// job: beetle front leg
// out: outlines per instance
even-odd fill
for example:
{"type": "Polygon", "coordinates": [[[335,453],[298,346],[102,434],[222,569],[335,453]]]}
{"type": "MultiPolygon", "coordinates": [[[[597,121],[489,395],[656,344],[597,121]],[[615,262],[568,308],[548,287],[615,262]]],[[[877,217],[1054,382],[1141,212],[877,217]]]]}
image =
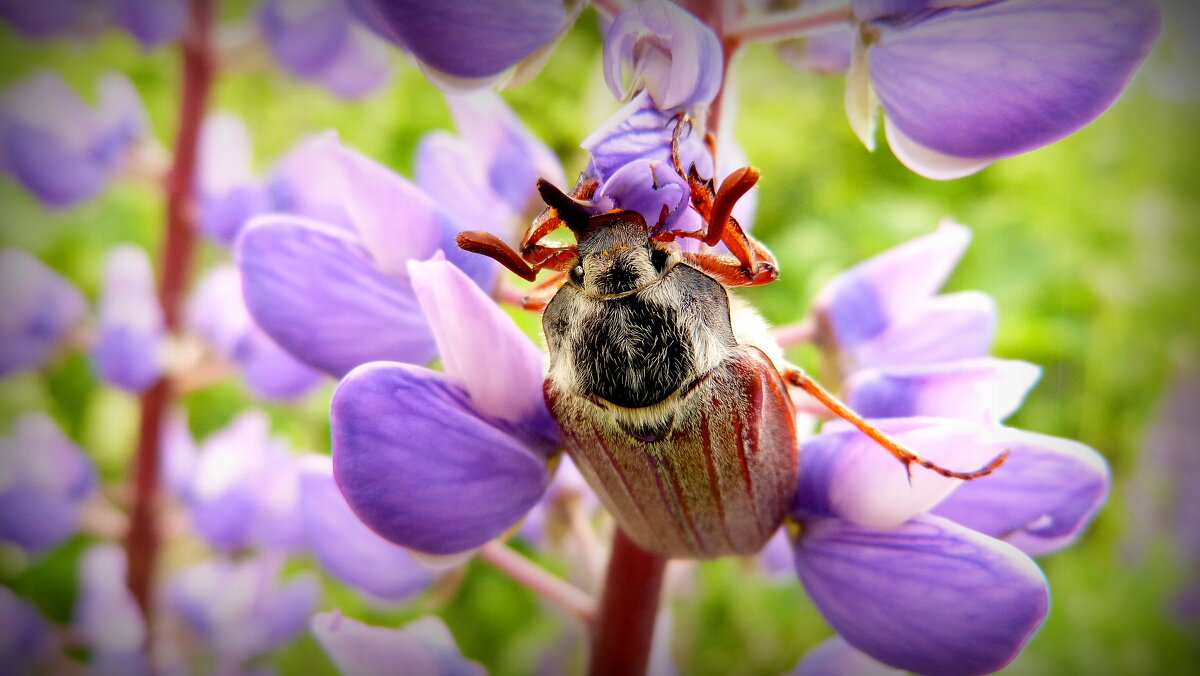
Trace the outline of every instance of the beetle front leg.
{"type": "Polygon", "coordinates": [[[566,271],[554,271],[528,288],[522,296],[520,302],[522,309],[537,312],[544,310],[548,303],[558,291],[566,277],[566,271]]]}
{"type": "Polygon", "coordinates": [[[462,250],[487,256],[495,260],[512,272],[524,279],[531,282],[536,279],[537,269],[531,266],[512,248],[492,233],[484,231],[464,231],[457,234],[456,243],[462,250]]]}
{"type": "Polygon", "coordinates": [[[897,458],[905,467],[911,480],[911,465],[915,464],[933,471],[943,476],[965,480],[970,480],[989,475],[1005,461],[1009,453],[1007,450],[991,460],[986,466],[977,470],[966,472],[960,472],[947,469],[925,459],[908,449],[898,441],[886,433],[872,425],[800,369],[789,366],[780,371],[788,383],[799,387],[819,401],[835,414],[849,422],[897,458]]]}

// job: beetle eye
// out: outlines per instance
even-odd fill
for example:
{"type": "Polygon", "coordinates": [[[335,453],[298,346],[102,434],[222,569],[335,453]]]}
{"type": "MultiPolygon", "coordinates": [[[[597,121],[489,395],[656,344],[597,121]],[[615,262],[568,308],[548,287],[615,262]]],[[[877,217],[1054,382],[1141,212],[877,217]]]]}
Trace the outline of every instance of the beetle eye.
{"type": "Polygon", "coordinates": [[[571,282],[582,287],[584,274],[584,268],[580,265],[576,265],[570,271],[569,275],[571,282]]]}
{"type": "Polygon", "coordinates": [[[663,273],[670,256],[667,251],[656,247],[652,247],[650,253],[650,259],[653,266],[660,274],[663,273]]]}

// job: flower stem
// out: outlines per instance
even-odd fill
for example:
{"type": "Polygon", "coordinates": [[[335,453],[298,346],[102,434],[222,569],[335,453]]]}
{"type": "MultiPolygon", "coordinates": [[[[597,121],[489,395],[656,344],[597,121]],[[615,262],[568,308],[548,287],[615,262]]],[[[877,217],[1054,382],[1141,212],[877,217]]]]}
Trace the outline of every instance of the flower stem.
{"type": "Polygon", "coordinates": [[[615,533],[605,581],[595,622],[589,670],[590,676],[639,676],[645,673],[649,659],[666,559],[641,549],[618,528],[615,533]]]}
{"type": "Polygon", "coordinates": [[[554,603],[574,614],[586,623],[590,623],[594,620],[595,603],[586,593],[567,582],[552,575],[547,571],[501,542],[494,540],[483,545],[479,551],[479,557],[518,582],[533,590],[545,599],[554,603]]]}
{"type": "Polygon", "coordinates": [[[814,13],[808,9],[802,8],[793,12],[772,14],[760,22],[740,26],[730,36],[741,42],[775,41],[805,36],[843,26],[849,26],[854,17],[852,8],[847,5],[814,13]]]}
{"type": "MultiPolygon", "coordinates": [[[[166,326],[170,332],[179,328],[186,282],[190,274],[195,244],[193,186],[199,133],[213,78],[213,66],[210,40],[213,14],[213,0],[191,0],[188,26],[181,42],[183,75],[182,94],[174,159],[166,183],[166,231],[163,243],[159,298],[166,326]]],[[[138,440],[135,461],[134,501],[125,543],[128,560],[128,586],[146,618],[148,627],[152,627],[154,570],[159,544],[158,504],[161,434],[165,415],[175,397],[175,391],[169,377],[164,376],[142,395],[138,440]]]]}

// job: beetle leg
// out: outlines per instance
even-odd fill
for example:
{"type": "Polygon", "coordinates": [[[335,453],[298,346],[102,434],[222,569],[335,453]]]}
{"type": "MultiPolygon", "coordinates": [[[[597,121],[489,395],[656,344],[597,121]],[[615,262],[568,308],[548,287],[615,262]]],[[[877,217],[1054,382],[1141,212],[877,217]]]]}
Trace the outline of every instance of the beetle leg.
{"type": "Polygon", "coordinates": [[[574,202],[581,202],[589,200],[593,197],[599,185],[597,179],[581,176],[569,195],[563,194],[559,189],[543,179],[538,179],[538,189],[544,200],[549,195],[548,205],[534,220],[521,242],[521,249],[526,252],[554,230],[569,222],[570,218],[564,219],[563,208],[569,209],[574,202]]]}
{"type": "Polygon", "coordinates": [[[685,261],[709,275],[725,286],[733,287],[742,286],[754,286],[769,283],[778,278],[778,271],[773,262],[759,262],[757,272],[752,272],[735,257],[709,252],[685,252],[681,254],[685,261]]]}
{"type": "Polygon", "coordinates": [[[506,268],[527,281],[533,281],[536,277],[537,269],[531,266],[512,248],[493,234],[485,231],[462,231],[456,237],[456,244],[463,250],[484,255],[494,259],[506,268]]]}
{"type": "Polygon", "coordinates": [[[525,259],[532,265],[535,270],[548,269],[563,272],[570,268],[578,257],[578,246],[573,244],[550,245],[534,244],[525,255],[525,259]]]}
{"type": "Polygon", "coordinates": [[[541,279],[527,289],[521,298],[520,304],[523,309],[536,312],[544,309],[551,299],[558,291],[566,276],[566,272],[556,270],[541,279]]]}
{"type": "Polygon", "coordinates": [[[788,383],[799,387],[818,400],[834,413],[849,422],[897,458],[904,466],[911,481],[911,465],[915,464],[933,471],[943,476],[965,480],[978,478],[989,475],[1004,462],[1009,454],[1007,450],[994,458],[986,465],[978,470],[963,472],[949,470],[923,458],[905,447],[897,440],[872,425],[801,370],[795,367],[787,367],[781,372],[788,383]]]}

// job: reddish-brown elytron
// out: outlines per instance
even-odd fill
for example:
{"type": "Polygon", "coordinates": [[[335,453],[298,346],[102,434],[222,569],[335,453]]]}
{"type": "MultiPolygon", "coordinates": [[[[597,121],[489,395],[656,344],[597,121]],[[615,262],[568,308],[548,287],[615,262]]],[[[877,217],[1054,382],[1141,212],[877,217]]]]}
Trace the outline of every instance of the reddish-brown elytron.
{"type": "Polygon", "coordinates": [[[582,178],[569,196],[543,180],[537,186],[548,207],[526,232],[519,253],[491,234],[473,231],[459,234],[458,246],[491,257],[530,282],[547,267],[555,274],[531,287],[524,305],[543,310],[543,325],[550,356],[544,391],[547,405],[561,428],[564,446],[624,531],[643,548],[666,557],[704,558],[757,552],[782,522],[794,493],[799,464],[793,405],[786,384],[797,385],[881,444],[907,466],[915,463],[951,477],[968,479],[987,474],[1003,461],[1003,456],[976,472],[951,472],[922,459],[859,417],[800,370],[784,364],[758,315],[728,294],[727,287],[767,284],[779,275],[773,254],[744,231],[731,214],[736,201],[757,182],[759,172],[747,166],[730,174],[717,190],[691,166],[685,174],[679,160],[680,122],[671,147],[674,169],[690,184],[692,205],[708,226],[699,233],[649,226],[639,212],[615,209],[601,213],[589,202],[598,185],[582,178]],[[724,244],[730,253],[682,252],[674,240],[685,237],[724,244]],[[564,224],[575,235],[575,243],[545,243],[545,236],[564,224]]]}

